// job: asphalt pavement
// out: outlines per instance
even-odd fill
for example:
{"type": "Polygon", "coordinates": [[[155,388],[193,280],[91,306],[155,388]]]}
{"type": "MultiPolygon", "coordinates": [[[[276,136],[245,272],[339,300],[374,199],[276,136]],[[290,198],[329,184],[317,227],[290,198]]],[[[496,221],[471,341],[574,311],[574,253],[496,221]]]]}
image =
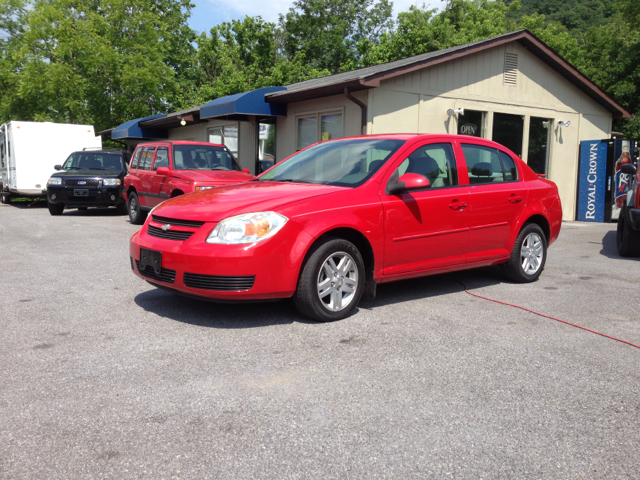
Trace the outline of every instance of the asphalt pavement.
{"type": "Polygon", "coordinates": [[[472,292],[516,304],[640,344],[640,259],[622,259],[615,252],[615,224],[564,223],[559,240],[550,247],[545,271],[536,283],[523,285],[506,282],[495,267],[378,286],[378,297],[341,322],[321,324],[300,317],[290,301],[228,305],[188,299],[157,289],[132,274],[129,264],[128,240],[138,228],[112,210],[69,211],[52,218],[44,205],[0,205],[0,479],[254,478],[535,479],[640,478],[640,350],[521,310],[472,297],[451,279],[465,282],[472,292]]]}

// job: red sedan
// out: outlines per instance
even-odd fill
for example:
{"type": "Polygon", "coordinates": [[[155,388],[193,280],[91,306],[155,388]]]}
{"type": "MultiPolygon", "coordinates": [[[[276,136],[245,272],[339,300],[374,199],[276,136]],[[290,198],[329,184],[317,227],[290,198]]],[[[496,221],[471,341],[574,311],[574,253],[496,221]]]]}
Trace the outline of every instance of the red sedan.
{"type": "Polygon", "coordinates": [[[187,295],[222,300],[256,300],[292,297],[301,314],[320,321],[343,319],[355,309],[362,296],[374,297],[376,284],[500,263],[506,276],[516,282],[535,282],[544,268],[547,248],[560,234],[562,211],[556,184],[539,177],[515,155],[497,143],[474,137],[447,135],[376,135],[339,139],[316,144],[280,162],[252,181],[167,200],[153,210],[143,228],[132,236],[130,244],[131,267],[138,276],[159,287],[187,295]]]}

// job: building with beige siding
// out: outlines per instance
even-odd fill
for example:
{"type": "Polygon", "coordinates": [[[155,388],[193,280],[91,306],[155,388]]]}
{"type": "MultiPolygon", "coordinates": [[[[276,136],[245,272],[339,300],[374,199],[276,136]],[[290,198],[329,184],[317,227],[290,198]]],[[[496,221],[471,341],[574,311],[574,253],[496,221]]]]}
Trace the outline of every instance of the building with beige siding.
{"type": "Polygon", "coordinates": [[[524,30],[477,42],[361,69],[306,81],[284,87],[273,87],[252,92],[252,102],[242,102],[242,94],[215,100],[204,106],[156,118],[133,121],[142,136],[136,138],[129,129],[117,127],[111,132],[113,138],[126,140],[129,146],[150,138],[186,139],[224,143],[237,155],[242,167],[255,173],[272,159],[279,161],[317,141],[363,134],[398,133],[443,133],[472,135],[494,140],[508,147],[540,174],[546,175],[559,186],[565,220],[575,219],[579,149],[580,140],[610,139],[613,118],[631,118],[630,113],[531,33],[524,30]]]}

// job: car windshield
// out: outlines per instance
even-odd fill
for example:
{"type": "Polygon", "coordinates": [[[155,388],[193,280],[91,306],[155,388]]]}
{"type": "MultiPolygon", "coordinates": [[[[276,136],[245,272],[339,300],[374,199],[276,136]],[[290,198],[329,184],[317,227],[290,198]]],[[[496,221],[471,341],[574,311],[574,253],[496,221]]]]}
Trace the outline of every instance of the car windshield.
{"type": "Polygon", "coordinates": [[[256,179],[258,181],[290,182],[319,184],[336,186],[357,187],[365,182],[404,144],[406,140],[394,139],[372,139],[361,138],[331,141],[318,144],[300,152],[282,163],[277,165],[256,179]]]}
{"type": "Polygon", "coordinates": [[[217,146],[197,145],[174,145],[174,169],[179,170],[231,170],[240,171],[241,169],[231,154],[226,148],[217,146]]]}
{"type": "Polygon", "coordinates": [[[65,162],[63,166],[63,170],[101,170],[116,171],[118,172],[124,169],[123,158],[122,154],[118,153],[92,152],[74,152],[65,162]]]}

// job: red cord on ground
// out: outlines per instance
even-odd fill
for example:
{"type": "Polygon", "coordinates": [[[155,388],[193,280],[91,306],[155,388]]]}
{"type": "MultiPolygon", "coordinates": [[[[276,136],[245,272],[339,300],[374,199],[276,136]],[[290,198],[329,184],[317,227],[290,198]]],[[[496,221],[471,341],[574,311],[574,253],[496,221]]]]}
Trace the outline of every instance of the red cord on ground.
{"type": "Polygon", "coordinates": [[[550,319],[587,331],[613,340],[635,347],[640,349],[640,345],[635,344],[600,332],[566,321],[550,316],[528,309],[524,307],[512,304],[476,294],[469,291],[467,287],[463,282],[456,280],[450,280],[451,281],[457,283],[463,286],[466,293],[475,297],[501,304],[521,309],[528,312],[550,319]]]}

